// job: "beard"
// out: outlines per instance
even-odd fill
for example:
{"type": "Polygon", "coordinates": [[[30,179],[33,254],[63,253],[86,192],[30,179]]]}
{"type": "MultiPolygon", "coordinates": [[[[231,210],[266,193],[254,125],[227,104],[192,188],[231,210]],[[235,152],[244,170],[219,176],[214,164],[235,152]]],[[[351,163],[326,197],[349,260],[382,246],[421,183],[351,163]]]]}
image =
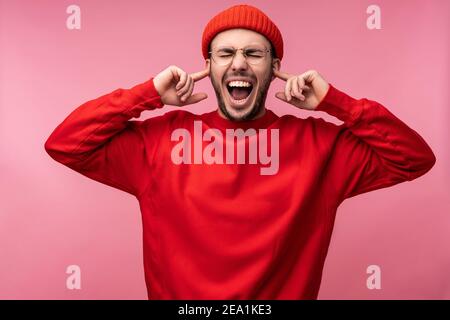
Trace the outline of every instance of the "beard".
{"type": "MultiPolygon", "coordinates": [[[[233,116],[228,110],[225,103],[221,88],[222,88],[222,83],[217,83],[214,79],[214,77],[211,77],[211,81],[216,95],[219,107],[222,112],[229,120],[234,121],[242,121],[251,120],[255,118],[261,111],[265,106],[265,102],[270,85],[273,74],[272,67],[260,84],[256,96],[254,104],[247,110],[243,113],[238,116],[233,116]]],[[[238,73],[229,76],[238,76],[249,77],[249,74],[238,73]]],[[[255,90],[257,88],[252,88],[255,90]]]]}

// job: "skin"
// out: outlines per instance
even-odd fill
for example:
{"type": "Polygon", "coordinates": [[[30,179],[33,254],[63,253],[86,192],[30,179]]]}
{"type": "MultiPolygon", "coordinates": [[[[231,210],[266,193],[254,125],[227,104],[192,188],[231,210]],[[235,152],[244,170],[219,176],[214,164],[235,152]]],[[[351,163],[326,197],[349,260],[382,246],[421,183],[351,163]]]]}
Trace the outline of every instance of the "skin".
{"type": "MultiPolygon", "coordinates": [[[[206,59],[206,67],[210,69],[210,78],[215,91],[219,107],[218,113],[223,117],[235,121],[240,121],[254,119],[261,117],[265,112],[265,102],[270,84],[275,78],[272,71],[280,68],[280,60],[277,58],[272,59],[270,53],[266,54],[266,59],[257,65],[251,65],[247,63],[244,56],[239,51],[230,64],[226,66],[221,66],[217,64],[211,59],[206,59]],[[234,76],[241,76],[251,78],[255,81],[252,94],[248,104],[243,106],[235,106],[231,105],[228,99],[228,91],[224,82],[229,78],[234,76]]],[[[211,43],[211,48],[223,45],[239,48],[254,44],[263,45],[267,48],[270,48],[270,42],[262,35],[254,31],[243,29],[232,29],[220,33],[215,36],[211,43]]]]}
{"type": "MultiPolygon", "coordinates": [[[[276,78],[286,81],[284,91],[274,94],[277,98],[298,108],[309,110],[315,110],[328,92],[329,84],[316,70],[309,70],[299,75],[280,71],[280,60],[276,58],[272,59],[269,52],[266,56],[266,60],[257,65],[250,65],[246,62],[240,50],[228,66],[216,65],[212,59],[205,59],[205,69],[189,74],[179,67],[172,65],[161,72],[152,80],[163,104],[177,106],[183,106],[200,102],[208,97],[206,93],[193,93],[195,83],[209,76],[214,88],[219,106],[218,111],[221,117],[234,121],[242,121],[260,118],[265,112],[265,102],[271,82],[276,78]],[[253,78],[255,82],[249,105],[233,107],[225,96],[225,80],[232,76],[243,76],[253,78]]],[[[218,45],[230,45],[236,48],[241,48],[254,43],[262,44],[270,49],[270,42],[262,35],[253,31],[244,29],[230,29],[217,34],[211,43],[211,47],[218,45]]]]}

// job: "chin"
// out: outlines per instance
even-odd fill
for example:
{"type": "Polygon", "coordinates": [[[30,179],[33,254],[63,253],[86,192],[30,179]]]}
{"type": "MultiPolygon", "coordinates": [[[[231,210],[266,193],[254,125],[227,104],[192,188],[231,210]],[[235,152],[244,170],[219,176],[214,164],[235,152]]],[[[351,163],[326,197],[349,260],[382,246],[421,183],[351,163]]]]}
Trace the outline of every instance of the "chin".
{"type": "Polygon", "coordinates": [[[239,108],[227,106],[226,109],[230,117],[234,120],[241,120],[251,113],[254,107],[253,105],[247,107],[239,108]]]}

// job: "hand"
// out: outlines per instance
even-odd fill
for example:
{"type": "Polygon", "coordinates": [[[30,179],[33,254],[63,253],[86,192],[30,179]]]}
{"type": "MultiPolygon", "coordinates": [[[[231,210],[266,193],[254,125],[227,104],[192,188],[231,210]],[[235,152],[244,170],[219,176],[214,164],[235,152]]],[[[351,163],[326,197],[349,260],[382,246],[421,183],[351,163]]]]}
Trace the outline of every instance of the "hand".
{"type": "Polygon", "coordinates": [[[182,106],[197,103],[202,100],[206,99],[208,97],[206,93],[200,93],[192,94],[194,87],[194,83],[204,78],[209,75],[209,68],[199,72],[188,74],[183,70],[176,66],[171,65],[167,68],[157,75],[153,80],[155,87],[161,98],[161,100],[165,105],[182,106]]]}
{"type": "Polygon", "coordinates": [[[314,70],[310,70],[298,76],[278,71],[279,70],[274,69],[274,75],[279,78],[286,81],[286,84],[284,92],[278,92],[274,95],[281,100],[289,103],[301,109],[314,110],[320,103],[325,96],[329,89],[329,85],[318,72],[314,70]]]}

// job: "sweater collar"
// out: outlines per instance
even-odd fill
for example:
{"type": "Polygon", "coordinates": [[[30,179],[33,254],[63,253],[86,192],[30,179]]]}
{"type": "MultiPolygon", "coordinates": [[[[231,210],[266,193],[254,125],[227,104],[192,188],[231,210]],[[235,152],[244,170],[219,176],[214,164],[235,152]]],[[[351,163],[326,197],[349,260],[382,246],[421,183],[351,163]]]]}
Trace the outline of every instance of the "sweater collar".
{"type": "Polygon", "coordinates": [[[215,128],[228,129],[226,128],[233,129],[240,128],[245,129],[252,128],[256,129],[265,128],[269,127],[271,124],[279,118],[274,112],[266,108],[265,113],[260,117],[256,119],[249,120],[243,121],[232,121],[228,119],[223,118],[219,113],[218,109],[207,113],[202,114],[202,120],[209,124],[211,127],[215,128]]]}

